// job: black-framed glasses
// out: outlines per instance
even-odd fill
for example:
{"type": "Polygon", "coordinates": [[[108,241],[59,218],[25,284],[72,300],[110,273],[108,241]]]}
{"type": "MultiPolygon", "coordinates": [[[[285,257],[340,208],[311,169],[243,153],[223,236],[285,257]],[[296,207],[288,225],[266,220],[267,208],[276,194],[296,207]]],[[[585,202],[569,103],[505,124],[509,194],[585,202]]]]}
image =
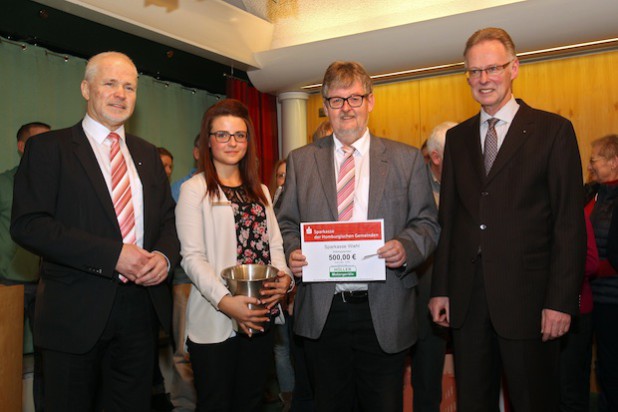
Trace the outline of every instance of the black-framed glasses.
{"type": "Polygon", "coordinates": [[[494,65],[487,67],[483,69],[475,68],[465,70],[466,77],[469,79],[477,79],[481,77],[484,71],[488,76],[494,76],[499,75],[514,61],[512,60],[502,65],[494,65]]]}
{"type": "Polygon", "coordinates": [[[214,136],[218,143],[228,143],[233,135],[236,141],[237,142],[243,142],[247,141],[248,137],[247,132],[239,131],[234,133],[230,133],[226,131],[216,131],[208,134],[214,136]]]}
{"type": "Polygon", "coordinates": [[[327,102],[331,109],[339,109],[343,107],[347,100],[349,107],[356,108],[362,106],[364,98],[365,98],[370,94],[365,94],[363,95],[352,95],[346,98],[341,97],[337,97],[323,98],[327,102]]]}

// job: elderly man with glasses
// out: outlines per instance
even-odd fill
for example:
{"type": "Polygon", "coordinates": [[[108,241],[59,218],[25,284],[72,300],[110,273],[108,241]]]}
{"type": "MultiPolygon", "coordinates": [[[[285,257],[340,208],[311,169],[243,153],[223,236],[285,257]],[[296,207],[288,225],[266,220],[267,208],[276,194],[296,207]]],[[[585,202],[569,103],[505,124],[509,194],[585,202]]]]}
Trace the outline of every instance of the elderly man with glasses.
{"type": "Polygon", "coordinates": [[[578,313],[578,295],[583,277],[586,246],[583,206],[582,171],[576,137],[571,123],[560,116],[534,109],[512,96],[512,82],[518,75],[520,66],[510,37],[503,29],[490,28],[476,31],[468,40],[464,53],[467,78],[474,98],[481,106],[481,112],[447,132],[441,188],[439,213],[442,233],[435,257],[430,306],[434,321],[441,325],[451,327],[453,334],[458,411],[497,411],[501,375],[505,376],[514,411],[557,411],[559,379],[558,374],[559,338],[569,331],[571,315],[578,313]]]}

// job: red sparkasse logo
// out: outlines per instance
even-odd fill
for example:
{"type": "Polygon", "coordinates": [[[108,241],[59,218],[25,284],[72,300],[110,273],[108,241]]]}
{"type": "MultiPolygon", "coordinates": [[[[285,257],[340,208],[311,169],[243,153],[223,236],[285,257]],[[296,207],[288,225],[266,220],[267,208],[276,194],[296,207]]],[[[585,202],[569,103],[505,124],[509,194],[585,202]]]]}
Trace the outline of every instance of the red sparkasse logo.
{"type": "Polygon", "coordinates": [[[304,229],[304,242],[319,242],[326,241],[331,242],[336,241],[367,240],[378,239],[382,238],[382,226],[380,221],[370,222],[340,222],[305,224],[304,229]]]}

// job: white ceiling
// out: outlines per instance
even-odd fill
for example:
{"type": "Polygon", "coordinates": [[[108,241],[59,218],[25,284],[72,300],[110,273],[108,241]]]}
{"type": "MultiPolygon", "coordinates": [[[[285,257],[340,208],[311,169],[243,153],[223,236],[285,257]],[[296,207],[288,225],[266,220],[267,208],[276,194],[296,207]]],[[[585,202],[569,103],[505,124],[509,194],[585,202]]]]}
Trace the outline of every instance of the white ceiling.
{"type": "Polygon", "coordinates": [[[327,65],[335,60],[356,60],[364,64],[370,74],[374,75],[444,64],[460,63],[464,42],[475,30],[489,26],[504,27],[512,36],[519,52],[523,52],[618,37],[618,0],[414,0],[171,0],[36,0],[41,3],[247,71],[252,83],[263,92],[298,91],[301,86],[319,82],[327,65]]]}

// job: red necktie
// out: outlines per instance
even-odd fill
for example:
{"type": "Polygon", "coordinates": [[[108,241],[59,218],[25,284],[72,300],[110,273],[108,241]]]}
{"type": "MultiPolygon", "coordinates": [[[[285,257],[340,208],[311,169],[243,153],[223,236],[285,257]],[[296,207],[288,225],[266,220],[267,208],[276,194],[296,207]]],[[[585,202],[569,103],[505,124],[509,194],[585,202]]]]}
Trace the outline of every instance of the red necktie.
{"type": "MultiPolygon", "coordinates": [[[[125,159],[121,151],[119,141],[121,137],[117,134],[112,132],[108,136],[111,142],[110,152],[112,185],[112,199],[123,239],[123,243],[128,244],[134,244],[136,241],[135,228],[135,217],[129,176],[125,159]]],[[[118,278],[125,283],[128,281],[121,273],[118,278]]]]}
{"type": "Polygon", "coordinates": [[[136,242],[135,227],[135,219],[129,175],[124,157],[121,151],[119,142],[120,136],[113,132],[107,137],[112,141],[110,152],[112,183],[112,199],[123,239],[123,243],[132,244],[136,242]]]}
{"type": "Polygon", "coordinates": [[[355,175],[354,148],[349,146],[343,146],[342,149],[344,152],[344,159],[340,167],[337,185],[337,187],[338,221],[346,221],[351,219],[353,215],[355,180],[355,175]]]}

